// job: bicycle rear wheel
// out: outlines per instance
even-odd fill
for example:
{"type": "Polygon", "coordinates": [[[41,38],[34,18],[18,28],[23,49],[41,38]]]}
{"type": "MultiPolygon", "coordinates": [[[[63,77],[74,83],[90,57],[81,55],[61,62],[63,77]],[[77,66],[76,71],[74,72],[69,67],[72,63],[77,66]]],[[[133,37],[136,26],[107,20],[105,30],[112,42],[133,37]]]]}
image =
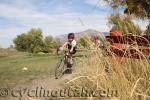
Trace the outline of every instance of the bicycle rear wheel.
{"type": "Polygon", "coordinates": [[[60,60],[57,65],[55,71],[55,78],[57,79],[63,76],[65,70],[66,62],[64,58],[60,60]]]}

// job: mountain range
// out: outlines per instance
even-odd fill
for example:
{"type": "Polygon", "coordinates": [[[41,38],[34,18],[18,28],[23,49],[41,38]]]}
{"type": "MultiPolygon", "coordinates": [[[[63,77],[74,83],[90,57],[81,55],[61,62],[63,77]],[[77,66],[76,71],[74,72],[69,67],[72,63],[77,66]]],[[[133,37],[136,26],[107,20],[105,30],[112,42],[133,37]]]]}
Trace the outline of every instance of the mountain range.
{"type": "MultiPolygon", "coordinates": [[[[96,30],[90,29],[80,32],[75,33],[76,40],[78,40],[83,37],[86,36],[105,36],[109,34],[108,32],[100,32],[96,30]]],[[[67,35],[69,34],[62,34],[64,35],[60,35],[56,37],[54,37],[58,40],[59,40],[60,43],[64,43],[67,39],[67,35]]]]}

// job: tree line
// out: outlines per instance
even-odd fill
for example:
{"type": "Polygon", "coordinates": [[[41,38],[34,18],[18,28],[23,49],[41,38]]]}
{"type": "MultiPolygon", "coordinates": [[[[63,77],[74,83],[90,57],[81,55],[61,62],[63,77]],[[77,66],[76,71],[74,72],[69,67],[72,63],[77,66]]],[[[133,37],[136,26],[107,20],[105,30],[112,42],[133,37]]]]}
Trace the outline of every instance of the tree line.
{"type": "Polygon", "coordinates": [[[149,21],[149,25],[148,23],[145,33],[144,31],[144,34],[149,35],[150,35],[150,0],[103,0],[106,1],[108,4],[109,5],[114,9],[121,8],[125,9],[124,10],[124,14],[131,17],[135,17],[141,19],[141,20],[145,20],[145,19],[149,21]]]}
{"type": "Polygon", "coordinates": [[[56,40],[57,39],[55,39],[51,36],[47,36],[44,38],[42,34],[42,30],[39,28],[32,28],[32,29],[25,33],[23,33],[17,36],[13,41],[15,45],[15,48],[19,51],[34,53],[43,52],[48,53],[52,51],[52,49],[57,48],[59,45],[56,40]]]}

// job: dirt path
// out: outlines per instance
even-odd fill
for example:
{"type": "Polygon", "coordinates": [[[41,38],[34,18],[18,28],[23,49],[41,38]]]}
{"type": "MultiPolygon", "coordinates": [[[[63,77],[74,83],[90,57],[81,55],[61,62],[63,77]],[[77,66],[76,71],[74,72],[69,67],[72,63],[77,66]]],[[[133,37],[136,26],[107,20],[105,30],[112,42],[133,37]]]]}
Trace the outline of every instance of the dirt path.
{"type": "Polygon", "coordinates": [[[55,92],[63,89],[65,85],[65,82],[67,82],[67,79],[72,76],[69,73],[68,75],[64,75],[63,77],[59,79],[55,79],[55,77],[54,76],[50,76],[50,77],[45,76],[38,78],[34,79],[31,81],[28,82],[30,83],[21,84],[19,87],[18,85],[13,89],[14,95],[18,96],[16,97],[12,96],[8,99],[8,98],[4,100],[58,100],[55,97],[54,99],[48,96],[53,96],[51,95],[55,96],[55,92]],[[19,89],[19,93],[18,91],[19,89]],[[21,89],[21,93],[20,91],[21,89]]]}

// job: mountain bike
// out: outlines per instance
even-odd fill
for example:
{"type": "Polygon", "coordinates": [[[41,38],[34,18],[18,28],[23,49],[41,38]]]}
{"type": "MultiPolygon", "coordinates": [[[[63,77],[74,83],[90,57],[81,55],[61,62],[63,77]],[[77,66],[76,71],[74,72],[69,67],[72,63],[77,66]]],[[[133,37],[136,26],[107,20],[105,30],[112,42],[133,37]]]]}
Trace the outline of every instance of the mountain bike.
{"type": "Polygon", "coordinates": [[[70,53],[66,50],[63,51],[63,56],[61,57],[59,62],[58,62],[56,67],[55,70],[55,78],[57,79],[62,77],[66,72],[66,71],[70,71],[72,73],[73,68],[74,70],[75,60],[72,56],[70,59],[69,54],[70,53]],[[72,63],[69,62],[72,60],[72,63]]]}

